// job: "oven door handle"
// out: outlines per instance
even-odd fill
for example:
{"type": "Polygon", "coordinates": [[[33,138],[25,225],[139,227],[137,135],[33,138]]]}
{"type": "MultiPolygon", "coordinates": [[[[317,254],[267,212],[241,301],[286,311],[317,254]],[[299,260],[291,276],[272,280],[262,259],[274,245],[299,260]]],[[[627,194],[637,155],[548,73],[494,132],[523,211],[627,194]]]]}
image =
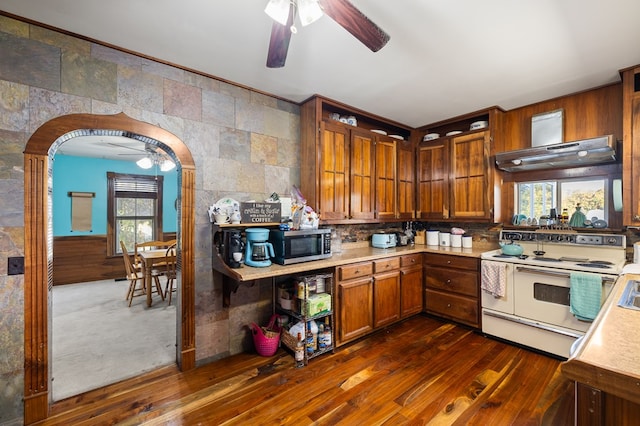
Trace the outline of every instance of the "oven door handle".
{"type": "MultiPolygon", "coordinates": [[[[525,272],[553,276],[557,276],[565,278],[570,278],[570,274],[565,272],[555,271],[544,270],[536,269],[528,267],[516,267],[517,272],[525,272]]],[[[601,277],[602,281],[606,281],[615,282],[617,278],[605,277],[601,277]]]]}

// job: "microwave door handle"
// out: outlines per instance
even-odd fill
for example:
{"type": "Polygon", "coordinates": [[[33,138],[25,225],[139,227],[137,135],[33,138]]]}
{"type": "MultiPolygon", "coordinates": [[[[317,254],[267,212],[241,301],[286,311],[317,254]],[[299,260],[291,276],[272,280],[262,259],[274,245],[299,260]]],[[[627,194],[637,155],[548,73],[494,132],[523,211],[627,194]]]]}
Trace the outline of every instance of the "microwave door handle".
{"type": "MultiPolygon", "coordinates": [[[[519,272],[526,272],[544,275],[555,276],[566,278],[570,278],[570,274],[564,272],[554,271],[542,270],[533,268],[525,267],[518,267],[515,269],[519,272]]],[[[601,277],[602,281],[608,281],[615,282],[615,278],[605,277],[601,277]]]]}

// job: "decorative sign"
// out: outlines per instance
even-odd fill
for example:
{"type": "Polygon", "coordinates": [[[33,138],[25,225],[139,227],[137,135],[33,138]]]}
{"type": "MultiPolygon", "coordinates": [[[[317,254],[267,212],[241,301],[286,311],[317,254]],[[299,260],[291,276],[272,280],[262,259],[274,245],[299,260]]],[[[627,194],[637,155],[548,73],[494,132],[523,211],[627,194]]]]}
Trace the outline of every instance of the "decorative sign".
{"type": "Polygon", "coordinates": [[[240,207],[241,217],[241,223],[247,224],[256,223],[279,223],[281,219],[281,203],[252,203],[242,202],[240,207]]]}

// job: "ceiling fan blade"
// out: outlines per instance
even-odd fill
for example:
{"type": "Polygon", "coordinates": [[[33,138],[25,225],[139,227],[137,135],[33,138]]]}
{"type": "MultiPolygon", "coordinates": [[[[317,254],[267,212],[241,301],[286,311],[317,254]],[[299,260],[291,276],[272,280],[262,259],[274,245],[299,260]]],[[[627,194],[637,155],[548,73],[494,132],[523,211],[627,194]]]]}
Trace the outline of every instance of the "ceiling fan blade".
{"type": "Polygon", "coordinates": [[[294,7],[290,7],[288,20],[286,25],[282,25],[279,23],[274,21],[272,28],[266,64],[268,68],[280,68],[284,66],[286,59],[292,32],[290,29],[293,24],[295,14],[294,7]]]}
{"type": "Polygon", "coordinates": [[[372,51],[376,52],[386,45],[390,38],[388,34],[374,23],[358,9],[347,0],[318,0],[323,9],[324,13],[344,28],[372,51]]]}

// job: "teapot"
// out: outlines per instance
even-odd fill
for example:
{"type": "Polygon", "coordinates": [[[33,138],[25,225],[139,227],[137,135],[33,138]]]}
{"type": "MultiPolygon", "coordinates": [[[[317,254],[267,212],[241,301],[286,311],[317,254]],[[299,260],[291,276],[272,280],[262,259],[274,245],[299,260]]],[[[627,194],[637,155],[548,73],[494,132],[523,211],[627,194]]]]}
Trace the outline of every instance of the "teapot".
{"type": "Polygon", "coordinates": [[[511,256],[519,256],[523,254],[523,250],[522,246],[518,244],[513,242],[513,240],[512,239],[509,243],[499,242],[503,254],[511,256]]]}

